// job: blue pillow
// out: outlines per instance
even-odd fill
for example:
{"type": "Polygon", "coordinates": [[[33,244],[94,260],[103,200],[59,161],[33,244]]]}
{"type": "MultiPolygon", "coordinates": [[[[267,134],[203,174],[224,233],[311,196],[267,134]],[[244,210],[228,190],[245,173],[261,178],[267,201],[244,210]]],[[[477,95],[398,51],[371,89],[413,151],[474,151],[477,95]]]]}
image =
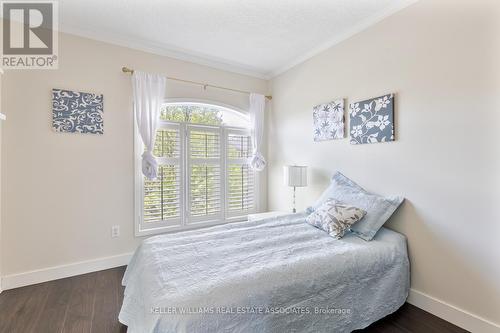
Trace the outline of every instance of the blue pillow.
{"type": "Polygon", "coordinates": [[[371,240],[382,226],[392,215],[404,200],[402,197],[385,197],[371,193],[365,190],[357,184],[338,171],[332,177],[330,185],[322,194],[312,207],[306,208],[309,214],[313,212],[327,200],[331,198],[346,204],[352,205],[366,211],[364,218],[351,227],[351,231],[361,238],[367,241],[371,240]]]}

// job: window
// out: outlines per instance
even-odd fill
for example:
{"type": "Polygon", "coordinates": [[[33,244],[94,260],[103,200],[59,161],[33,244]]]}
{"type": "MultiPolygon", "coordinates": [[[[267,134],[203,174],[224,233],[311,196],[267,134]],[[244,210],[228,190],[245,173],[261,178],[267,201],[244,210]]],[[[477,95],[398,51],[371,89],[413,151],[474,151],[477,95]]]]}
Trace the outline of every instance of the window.
{"type": "Polygon", "coordinates": [[[246,219],[248,214],[256,211],[257,199],[257,174],[249,167],[248,160],[252,152],[248,117],[239,112],[223,107],[197,103],[168,103],[163,106],[160,118],[161,122],[156,135],[154,154],[157,158],[159,166],[158,179],[149,181],[141,173],[141,155],[144,149],[140,138],[136,132],[136,208],[137,212],[136,234],[141,235],[186,229],[246,219]]]}

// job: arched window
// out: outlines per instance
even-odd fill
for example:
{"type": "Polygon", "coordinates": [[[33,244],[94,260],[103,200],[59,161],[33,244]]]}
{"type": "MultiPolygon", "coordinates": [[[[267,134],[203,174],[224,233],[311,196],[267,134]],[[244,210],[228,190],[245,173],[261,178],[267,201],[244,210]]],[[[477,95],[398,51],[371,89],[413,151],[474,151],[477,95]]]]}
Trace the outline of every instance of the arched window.
{"type": "Polygon", "coordinates": [[[140,159],[143,149],[138,149],[136,167],[136,208],[139,212],[137,216],[136,235],[152,234],[169,231],[187,229],[246,219],[248,214],[255,211],[257,199],[256,192],[256,173],[249,167],[248,159],[251,155],[251,142],[249,128],[249,117],[243,113],[227,107],[204,103],[190,102],[172,102],[164,104],[161,111],[160,124],[157,133],[154,152],[159,164],[159,175],[157,180],[147,180],[141,175],[140,159]]]}

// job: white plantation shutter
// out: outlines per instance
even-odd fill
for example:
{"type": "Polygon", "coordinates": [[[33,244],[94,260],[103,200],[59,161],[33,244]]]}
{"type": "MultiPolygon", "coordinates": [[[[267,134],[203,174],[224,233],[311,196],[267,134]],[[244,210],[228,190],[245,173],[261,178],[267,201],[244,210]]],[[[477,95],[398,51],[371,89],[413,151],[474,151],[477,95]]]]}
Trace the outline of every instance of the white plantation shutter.
{"type": "MultiPolygon", "coordinates": [[[[144,149],[138,133],[136,133],[135,191],[136,212],[136,236],[147,235],[171,231],[188,229],[234,221],[244,221],[248,214],[257,211],[258,193],[258,173],[249,166],[249,160],[252,155],[252,143],[249,129],[224,125],[211,125],[212,121],[216,123],[217,118],[200,112],[196,117],[189,118],[176,107],[171,109],[170,117],[161,118],[157,132],[153,153],[158,163],[158,174],[155,180],[146,179],[141,172],[141,155],[144,149]],[[206,120],[207,124],[195,123],[197,119],[206,120]],[[191,118],[190,123],[184,121],[191,118]]],[[[236,125],[245,126],[244,122],[236,125]]],[[[185,112],[192,112],[190,108],[185,112]]]]}
{"type": "Polygon", "coordinates": [[[211,127],[188,125],[187,145],[188,147],[188,184],[189,188],[188,193],[188,214],[191,222],[215,220],[223,217],[223,201],[222,197],[223,193],[222,172],[222,154],[223,148],[221,142],[221,127],[211,127]]]}
{"type": "Polygon", "coordinates": [[[157,159],[159,165],[157,178],[154,180],[150,180],[144,177],[144,184],[143,191],[144,195],[143,208],[143,222],[147,224],[163,222],[167,222],[171,224],[180,224],[182,213],[182,165],[181,152],[182,148],[181,135],[181,126],[173,124],[162,124],[156,134],[156,140],[153,152],[157,159]]]}
{"type": "Polygon", "coordinates": [[[252,152],[251,136],[248,132],[241,130],[226,130],[226,145],[227,184],[226,182],[227,190],[226,207],[228,216],[238,216],[245,215],[255,210],[255,171],[250,167],[249,162],[252,152]]]}

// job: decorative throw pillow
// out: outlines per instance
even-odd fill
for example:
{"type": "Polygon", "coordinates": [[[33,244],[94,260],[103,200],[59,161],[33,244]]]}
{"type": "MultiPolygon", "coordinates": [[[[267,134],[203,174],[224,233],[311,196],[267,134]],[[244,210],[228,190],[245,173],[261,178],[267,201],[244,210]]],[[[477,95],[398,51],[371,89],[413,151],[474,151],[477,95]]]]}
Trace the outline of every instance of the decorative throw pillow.
{"type": "Polygon", "coordinates": [[[366,211],[366,215],[361,222],[355,224],[351,229],[355,234],[366,241],[370,241],[381,227],[385,223],[404,200],[402,197],[384,197],[367,191],[357,184],[339,172],[336,172],[332,177],[330,186],[325,190],[321,196],[313,206],[308,208],[307,211],[309,214],[315,211],[328,199],[334,199],[340,202],[358,207],[366,211]]]}
{"type": "Polygon", "coordinates": [[[366,212],[356,207],[341,203],[333,199],[327,199],[322,205],[306,218],[306,221],[310,224],[327,232],[331,236],[337,239],[339,239],[343,237],[346,230],[350,229],[352,225],[363,218],[366,212]]]}

